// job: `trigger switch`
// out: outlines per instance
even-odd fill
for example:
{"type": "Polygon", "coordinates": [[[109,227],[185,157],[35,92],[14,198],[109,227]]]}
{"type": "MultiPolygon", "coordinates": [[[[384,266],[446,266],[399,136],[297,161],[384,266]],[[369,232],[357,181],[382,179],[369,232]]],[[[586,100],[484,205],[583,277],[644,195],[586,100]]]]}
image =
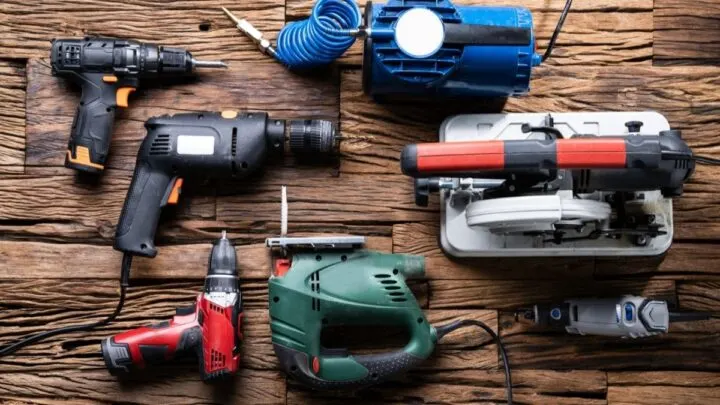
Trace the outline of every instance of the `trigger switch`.
{"type": "Polygon", "coordinates": [[[196,310],[196,305],[191,305],[193,306],[176,308],[176,315],[179,316],[184,316],[194,314],[196,310]]]}

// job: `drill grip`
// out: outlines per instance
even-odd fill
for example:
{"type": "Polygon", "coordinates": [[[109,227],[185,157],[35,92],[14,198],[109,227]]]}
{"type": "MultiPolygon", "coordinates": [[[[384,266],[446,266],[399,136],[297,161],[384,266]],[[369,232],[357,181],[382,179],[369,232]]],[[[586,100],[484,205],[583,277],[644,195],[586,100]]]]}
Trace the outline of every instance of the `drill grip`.
{"type": "Polygon", "coordinates": [[[103,171],[107,159],[113,126],[116,106],[116,82],[110,83],[103,82],[103,73],[92,73],[80,74],[72,72],[82,89],[81,99],[76,111],[72,126],[65,163],[66,167],[91,173],[99,173],[103,171]]]}
{"type": "Polygon", "coordinates": [[[154,170],[150,163],[143,159],[138,159],[131,183],[120,217],[115,236],[114,248],[125,253],[147,257],[155,257],[157,253],[154,243],[154,239],[162,207],[167,203],[174,182],[171,175],[162,170],[154,170]]]}
{"type": "Polygon", "coordinates": [[[101,343],[102,354],[107,368],[112,375],[122,375],[137,369],[143,369],[148,365],[161,363],[172,359],[179,353],[187,351],[198,351],[202,342],[202,332],[194,314],[186,318],[187,322],[177,322],[178,316],[169,322],[165,322],[132,330],[104,339],[101,343]]]}

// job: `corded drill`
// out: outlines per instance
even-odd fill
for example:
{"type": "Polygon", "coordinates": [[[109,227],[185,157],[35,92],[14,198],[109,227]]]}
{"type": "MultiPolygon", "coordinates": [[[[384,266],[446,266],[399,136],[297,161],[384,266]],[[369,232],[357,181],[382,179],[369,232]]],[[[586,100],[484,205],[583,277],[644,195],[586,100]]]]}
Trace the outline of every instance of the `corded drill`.
{"type": "Polygon", "coordinates": [[[170,360],[183,352],[194,352],[198,357],[202,379],[206,381],[234,374],[239,366],[239,354],[242,336],[241,328],[243,312],[236,265],[236,251],[224,232],[222,236],[214,245],[210,255],[208,269],[203,291],[199,294],[194,305],[178,309],[171,321],[135,329],[104,339],[101,344],[102,352],[107,367],[112,375],[121,375],[137,369],[143,369],[149,364],[170,360]]]}
{"type": "Polygon", "coordinates": [[[82,88],[82,96],[73,121],[65,163],[66,167],[92,173],[103,172],[109,149],[115,112],[116,107],[128,107],[128,96],[138,88],[141,79],[153,79],[165,76],[181,76],[193,74],[196,67],[211,68],[228,67],[221,61],[198,61],[184,49],[167,47],[125,39],[90,37],[79,39],[57,39],[52,41],[51,58],[52,75],[70,78],[82,88]]]}

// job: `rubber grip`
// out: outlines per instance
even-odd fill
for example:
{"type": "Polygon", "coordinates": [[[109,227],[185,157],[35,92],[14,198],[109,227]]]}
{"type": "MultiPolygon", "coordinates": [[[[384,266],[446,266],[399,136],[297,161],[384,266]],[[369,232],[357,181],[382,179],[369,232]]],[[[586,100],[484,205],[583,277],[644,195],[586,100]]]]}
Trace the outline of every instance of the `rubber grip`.
{"type": "Polygon", "coordinates": [[[153,170],[149,163],[139,158],[137,163],[130,187],[127,194],[116,231],[114,246],[116,250],[135,255],[147,257],[155,257],[157,253],[154,243],[154,239],[164,199],[168,191],[172,179],[170,175],[160,170],[153,170]]]}
{"type": "Polygon", "coordinates": [[[73,120],[65,163],[65,167],[92,173],[99,173],[103,171],[107,160],[112,134],[116,105],[116,85],[103,82],[103,74],[84,74],[78,77],[82,90],[82,95],[73,120]]]}
{"type": "Polygon", "coordinates": [[[396,375],[415,367],[424,360],[403,350],[387,353],[372,355],[353,356],[353,360],[366,368],[368,372],[363,378],[352,380],[328,380],[317,377],[310,367],[310,362],[306,353],[277,344],[273,345],[282,369],[299,382],[308,387],[317,390],[348,390],[359,389],[385,381],[396,375]]]}

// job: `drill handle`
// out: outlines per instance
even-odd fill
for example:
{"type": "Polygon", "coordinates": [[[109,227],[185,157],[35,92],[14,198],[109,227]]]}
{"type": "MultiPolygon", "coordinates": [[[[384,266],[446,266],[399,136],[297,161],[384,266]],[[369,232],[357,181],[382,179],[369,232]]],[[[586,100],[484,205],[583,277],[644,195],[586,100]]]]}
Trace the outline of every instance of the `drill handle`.
{"type": "Polygon", "coordinates": [[[162,207],[169,203],[176,203],[179,196],[182,179],[171,176],[166,170],[156,169],[146,160],[139,157],[120,217],[115,236],[114,248],[125,253],[147,257],[155,257],[158,251],[153,243],[162,207]]]}
{"type": "Polygon", "coordinates": [[[102,354],[106,365],[111,374],[116,375],[126,374],[134,370],[144,369],[148,365],[161,363],[172,359],[179,353],[189,351],[198,351],[202,343],[202,330],[197,321],[197,314],[196,307],[180,308],[178,314],[188,313],[185,315],[175,316],[172,320],[132,330],[104,339],[101,343],[102,354]]]}
{"type": "Polygon", "coordinates": [[[121,79],[111,74],[70,72],[80,84],[82,91],[80,103],[77,108],[72,126],[65,163],[66,167],[91,173],[99,173],[103,171],[108,157],[116,108],[120,106],[127,107],[127,95],[137,87],[136,79],[121,79]]]}

